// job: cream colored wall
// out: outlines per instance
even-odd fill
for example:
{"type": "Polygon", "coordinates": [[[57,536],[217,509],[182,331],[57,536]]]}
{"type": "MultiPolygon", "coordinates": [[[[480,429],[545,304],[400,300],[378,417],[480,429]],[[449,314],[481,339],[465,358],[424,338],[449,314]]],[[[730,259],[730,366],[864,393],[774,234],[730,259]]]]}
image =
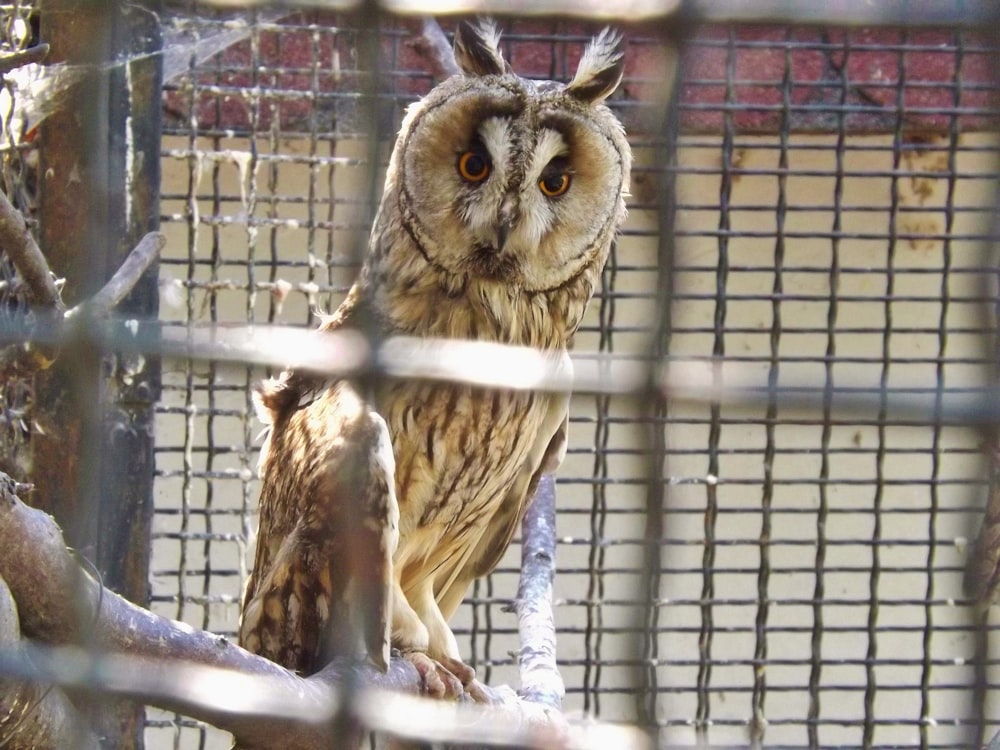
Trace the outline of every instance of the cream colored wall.
{"type": "MultiPolygon", "coordinates": [[[[825,529],[817,530],[821,437],[819,418],[779,407],[772,475],[779,483],[771,496],[769,658],[783,661],[766,667],[767,744],[805,743],[816,538],[821,532],[829,544],[826,559],[824,618],[821,719],[862,718],[865,669],[857,663],[837,665],[837,660],[865,657],[878,429],[844,422],[830,431],[831,453],[825,529]],[[805,633],[781,632],[787,626],[806,627],[805,633]]],[[[870,237],[839,242],[838,314],[832,330],[837,356],[865,358],[863,363],[834,362],[834,381],[876,385],[881,377],[882,332],[891,316],[889,384],[931,386],[936,382],[937,335],[912,330],[939,326],[941,275],[946,246],[932,235],[945,232],[948,162],[933,152],[904,162],[900,168],[935,174],[898,179],[897,232],[924,235],[896,243],[891,253],[897,295],[924,296],[926,300],[883,303],[889,258],[892,150],[887,137],[849,138],[843,160],[841,229],[870,237]]],[[[346,262],[362,237],[349,229],[309,232],[307,203],[269,202],[269,196],[314,192],[319,220],[331,198],[358,196],[364,172],[350,161],[365,153],[357,144],[338,143],[315,169],[286,158],[306,155],[307,142],[258,143],[258,161],[247,155],[247,143],[236,139],[195,160],[185,140],[167,139],[163,194],[184,195],[193,176],[200,196],[212,196],[213,167],[226,200],[220,207],[199,199],[197,213],[222,218],[220,227],[199,224],[194,232],[183,219],[193,208],[181,200],[164,200],[168,257],[210,258],[214,243],[220,249],[218,319],[224,322],[266,321],[274,300],[264,261],[274,249],[282,263],[332,255],[346,262]],[[225,261],[245,259],[250,247],[258,258],[255,269],[225,261]],[[251,228],[246,216],[269,222],[251,228]]],[[[586,572],[592,555],[593,447],[598,424],[594,397],[575,397],[570,454],[561,471],[557,594],[563,674],[570,689],[582,687],[594,641],[584,635],[590,588],[603,583],[604,599],[588,606],[606,629],[630,626],[643,528],[641,509],[645,471],[642,437],[632,422],[644,410],[621,398],[611,402],[606,497],[604,571],[600,580],[586,572]]],[[[754,601],[757,591],[766,434],[762,409],[743,412],[727,407],[722,416],[746,419],[721,427],[720,448],[749,450],[719,456],[715,567],[731,571],[715,575],[713,659],[745,662],[712,667],[709,742],[735,743],[747,741],[756,607],[725,601],[754,601]]],[[[188,406],[181,391],[167,391],[163,403],[179,411],[158,417],[158,443],[179,449],[158,456],[157,504],[180,514],[156,516],[159,533],[179,533],[185,508],[204,507],[211,483],[213,508],[233,508],[234,516],[214,517],[212,530],[232,535],[211,545],[215,568],[245,568],[252,545],[239,510],[255,506],[254,453],[244,445],[259,429],[245,424],[246,386],[259,374],[224,367],[215,380],[233,387],[216,401],[233,413],[208,422],[204,393],[188,406]],[[213,460],[220,479],[184,481],[185,467],[204,468],[207,459],[192,448],[205,443],[210,430],[215,444],[236,449],[213,460]]],[[[788,213],[784,231],[806,235],[785,242],[783,283],[779,359],[810,357],[818,361],[780,363],[780,375],[823,382],[829,290],[833,242],[816,236],[833,228],[837,165],[831,137],[792,137],[784,195],[789,207],[817,207],[788,213]]],[[[905,626],[916,629],[878,637],[878,658],[911,661],[921,653],[927,585],[932,430],[889,425],[883,440],[896,450],[883,460],[883,495],[879,628],[905,626]]],[[[667,742],[694,744],[695,692],[708,460],[705,452],[670,456],[666,564],[681,571],[663,575],[660,656],[673,662],[658,669],[667,742]]],[[[740,174],[731,187],[727,326],[751,331],[725,334],[725,353],[732,357],[769,357],[776,226],[775,211],[749,209],[778,205],[780,180],[773,174],[740,174]]],[[[933,564],[934,626],[930,653],[941,662],[932,673],[931,743],[949,744],[962,736],[947,720],[967,715],[969,692],[943,686],[971,681],[972,636],[942,626],[967,624],[967,612],[947,602],[961,596],[960,577],[970,525],[964,507],[980,501],[974,492],[945,483],[939,488],[933,564]]],[[[962,299],[977,294],[981,278],[958,272],[983,262],[975,243],[955,239],[947,247],[952,270],[942,377],[949,388],[972,384],[984,377],[980,367],[960,362],[984,352],[981,305],[962,299]]],[[[693,329],[712,326],[719,247],[717,236],[685,236],[677,242],[677,291],[708,296],[676,304],[673,352],[686,357],[712,354],[713,336],[693,329]]],[[[616,289],[641,295],[616,300],[614,324],[645,329],[654,323],[655,224],[652,212],[633,208],[620,247],[616,289]]],[[[684,142],[677,194],[686,208],[677,216],[683,234],[719,229],[720,142],[700,136],[684,142]]],[[[876,718],[919,717],[919,667],[879,665],[873,670],[880,689],[873,704],[876,718]]],[[[159,605],[160,612],[223,632],[236,628],[239,580],[214,576],[210,590],[220,598],[206,610],[196,603],[159,605]]],[[[980,477],[977,434],[949,427],[938,435],[939,478],[980,477]]],[[[992,207],[992,183],[972,176],[991,174],[994,165],[980,153],[968,150],[958,153],[953,206],[992,207]]],[[[709,410],[701,406],[673,404],[667,438],[670,448],[707,449],[709,410]]],[[[276,320],[301,325],[310,306],[336,303],[312,292],[310,269],[281,267],[280,278],[291,286],[276,320]]],[[[158,538],[154,544],[154,570],[202,565],[204,542],[158,538]]],[[[774,172],[779,156],[775,139],[741,138],[733,167],[774,172]]],[[[164,319],[186,321],[188,291],[179,284],[186,269],[163,266],[164,319]]],[[[633,717],[634,698],[623,692],[599,695],[600,715],[610,719],[633,717]]],[[[494,597],[514,597],[518,551],[512,548],[494,579],[494,597]]],[[[611,629],[601,637],[600,657],[630,659],[632,639],[611,629]]],[[[633,677],[628,666],[604,665],[599,687],[627,690],[633,677]]],[[[889,724],[876,728],[875,743],[916,742],[916,728],[889,724]]],[[[823,743],[860,743],[860,729],[824,724],[818,732],[823,743]]],[[[616,353],[644,351],[646,335],[617,329],[613,338],[616,353]]],[[[981,215],[964,211],[955,216],[953,236],[982,232],[981,215]]],[[[494,633],[489,652],[496,658],[518,648],[513,633],[494,633]]],[[[489,612],[494,629],[512,632],[517,621],[495,605],[489,612]]],[[[178,364],[165,364],[165,382],[182,386],[189,373],[178,364]]],[[[191,291],[194,322],[208,321],[203,291],[191,291]]],[[[153,577],[154,593],[177,593],[176,577],[153,577]]],[[[340,205],[332,216],[339,225],[360,215],[358,207],[340,205]]],[[[152,748],[174,741],[173,729],[150,730],[152,748]]],[[[490,681],[517,683],[512,666],[490,671],[490,681]]],[[[581,351],[598,348],[597,334],[584,332],[576,344],[581,351]]],[[[202,517],[191,514],[185,534],[207,530],[202,517]]],[[[456,628],[472,627],[472,607],[456,616],[456,628]]],[[[963,148],[993,144],[991,139],[965,135],[963,148]]],[[[202,578],[190,575],[186,592],[201,595],[202,578]]],[[[639,177],[634,188],[638,199],[648,199],[648,182],[639,177]]],[[[585,328],[599,324],[600,306],[593,304],[585,328]]],[[[741,366],[766,375],[768,363],[758,360],[741,366]]],[[[566,708],[582,710],[582,695],[570,693],[566,708]]],[[[205,384],[208,370],[200,364],[192,372],[195,382],[205,384]]],[[[227,747],[226,739],[212,735],[208,747],[227,747]]],[[[209,270],[198,268],[197,281],[212,280],[209,270]]],[[[334,278],[345,285],[352,274],[348,268],[334,278]]]]}

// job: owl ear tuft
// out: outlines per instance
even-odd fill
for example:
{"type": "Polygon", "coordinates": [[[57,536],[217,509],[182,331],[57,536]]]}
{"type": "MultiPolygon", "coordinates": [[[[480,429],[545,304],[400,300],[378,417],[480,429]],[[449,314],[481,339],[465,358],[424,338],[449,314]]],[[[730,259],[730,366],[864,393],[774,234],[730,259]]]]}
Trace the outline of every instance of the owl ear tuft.
{"type": "Polygon", "coordinates": [[[594,104],[601,102],[613,93],[620,83],[624,72],[624,42],[620,32],[605,27],[590,43],[582,56],[575,76],[565,89],[568,94],[581,101],[594,104]]]}
{"type": "Polygon", "coordinates": [[[500,75],[510,72],[510,67],[503,57],[499,47],[500,33],[492,19],[482,18],[474,22],[462,20],[457,24],[454,40],[454,49],[456,61],[463,72],[469,76],[500,75]]]}

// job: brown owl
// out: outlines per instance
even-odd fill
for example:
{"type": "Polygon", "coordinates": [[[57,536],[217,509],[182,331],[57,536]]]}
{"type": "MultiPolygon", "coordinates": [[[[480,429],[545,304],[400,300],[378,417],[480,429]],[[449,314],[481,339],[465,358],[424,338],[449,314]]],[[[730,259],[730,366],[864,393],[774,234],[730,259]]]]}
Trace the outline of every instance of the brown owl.
{"type": "MultiPolygon", "coordinates": [[[[257,402],[270,431],[261,454],[260,526],[255,564],[245,595],[240,641],[249,649],[309,674],[323,666],[327,654],[362,643],[375,663],[385,666],[390,643],[416,666],[431,694],[452,694],[462,682],[474,695],[482,695],[448,625],[471,581],[492,571],[509,545],[541,473],[554,470],[565,453],[568,396],[428,382],[381,381],[368,392],[351,383],[323,381],[304,372],[288,371],[260,386],[257,402]]],[[[476,340],[534,347],[568,365],[567,349],[592,296],[624,215],[631,154],[620,123],[602,102],[617,88],[623,73],[621,36],[606,29],[589,44],[570,83],[526,80],[512,73],[499,48],[499,36],[491,22],[462,23],[455,32],[455,55],[463,74],[446,80],[408,109],[392,154],[365,264],[348,297],[320,329],[375,328],[379,334],[476,340]]]]}

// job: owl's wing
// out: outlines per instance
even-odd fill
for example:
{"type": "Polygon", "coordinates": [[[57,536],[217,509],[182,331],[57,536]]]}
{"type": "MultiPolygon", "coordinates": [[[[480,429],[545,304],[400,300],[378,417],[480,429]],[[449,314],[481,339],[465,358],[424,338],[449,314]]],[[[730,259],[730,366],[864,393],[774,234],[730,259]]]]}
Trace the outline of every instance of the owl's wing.
{"type": "Polygon", "coordinates": [[[270,411],[268,394],[284,387],[280,379],[263,384],[259,397],[262,415],[271,425],[261,453],[260,522],[254,566],[245,591],[239,637],[244,648],[308,675],[323,667],[332,655],[356,653],[360,644],[383,670],[388,667],[391,612],[392,559],[398,540],[399,511],[394,488],[394,461],[387,427],[382,418],[370,410],[348,382],[337,382],[305,406],[270,411]]]}

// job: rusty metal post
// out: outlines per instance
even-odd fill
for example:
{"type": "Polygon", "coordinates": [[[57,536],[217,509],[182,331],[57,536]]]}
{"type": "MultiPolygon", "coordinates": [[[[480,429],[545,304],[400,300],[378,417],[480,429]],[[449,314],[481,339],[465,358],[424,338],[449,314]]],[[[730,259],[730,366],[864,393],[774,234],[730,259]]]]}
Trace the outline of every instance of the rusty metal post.
{"type": "MultiPolygon", "coordinates": [[[[93,295],[115,272],[131,248],[159,223],[161,49],[158,2],[121,3],[105,0],[41,0],[41,37],[51,45],[50,62],[79,66],[83,78],[59,95],[59,107],[41,126],[40,245],[54,273],[66,279],[63,298],[70,306],[93,295]]],[[[84,339],[61,352],[54,366],[36,378],[34,414],[37,428],[32,437],[33,503],[53,514],[65,531],[70,544],[90,558],[108,586],[137,603],[147,604],[153,472],[153,412],[160,385],[159,361],[100,351],[84,339]]],[[[108,747],[133,748],[142,746],[143,711],[129,704],[104,704],[92,712],[96,727],[108,747]]],[[[158,308],[155,264],[116,311],[120,315],[155,319],[158,308]]]]}

